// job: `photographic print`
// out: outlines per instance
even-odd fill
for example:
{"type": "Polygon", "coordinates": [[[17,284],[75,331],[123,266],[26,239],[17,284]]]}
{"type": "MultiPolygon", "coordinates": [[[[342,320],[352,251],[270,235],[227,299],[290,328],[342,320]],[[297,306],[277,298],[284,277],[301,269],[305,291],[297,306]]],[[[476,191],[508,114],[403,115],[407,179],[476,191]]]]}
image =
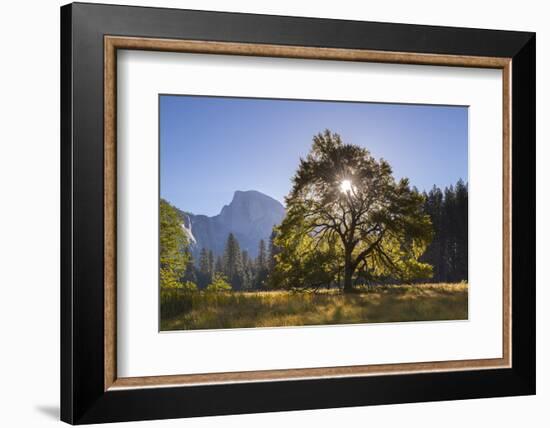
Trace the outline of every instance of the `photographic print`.
{"type": "Polygon", "coordinates": [[[302,326],[452,320],[468,320],[468,107],[460,106],[200,96],[160,94],[159,101],[160,196],[159,201],[159,282],[161,331],[302,326]]]}

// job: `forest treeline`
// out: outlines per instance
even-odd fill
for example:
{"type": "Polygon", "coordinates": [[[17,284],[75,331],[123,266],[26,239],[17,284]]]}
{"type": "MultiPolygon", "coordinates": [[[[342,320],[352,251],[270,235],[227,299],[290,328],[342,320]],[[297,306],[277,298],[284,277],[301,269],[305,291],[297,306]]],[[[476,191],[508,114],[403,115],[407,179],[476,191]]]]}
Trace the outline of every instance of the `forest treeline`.
{"type": "Polygon", "coordinates": [[[212,251],[202,247],[197,261],[191,259],[182,280],[196,283],[201,290],[212,284],[221,284],[223,280],[235,290],[255,290],[268,288],[267,279],[275,263],[274,257],[277,253],[272,236],[267,244],[264,239],[259,242],[258,254],[256,258],[251,258],[246,250],[241,250],[240,244],[233,233],[229,232],[223,254],[215,257],[212,251]]]}
{"type": "MultiPolygon", "coordinates": [[[[263,239],[259,243],[257,258],[251,258],[246,250],[241,250],[238,240],[232,232],[228,235],[223,254],[215,256],[211,249],[202,248],[196,261],[192,258],[185,235],[181,237],[182,245],[180,250],[184,255],[183,263],[185,267],[180,273],[176,282],[190,288],[206,289],[210,285],[211,289],[258,290],[276,288],[272,274],[276,265],[276,255],[281,251],[275,243],[276,232],[274,231],[267,243],[263,239]]],[[[433,237],[420,260],[431,265],[433,269],[431,278],[423,278],[422,282],[456,282],[468,280],[468,191],[467,184],[460,180],[455,184],[442,189],[435,186],[428,192],[423,192],[424,204],[424,211],[430,218],[433,230],[433,237]]],[[[170,209],[170,205],[163,201],[165,211],[170,209]]],[[[386,282],[395,282],[395,278],[389,277],[386,282]]],[[[171,233],[180,232],[174,228],[171,233]]],[[[180,220],[177,211],[178,223],[180,220]]]]}
{"type": "Polygon", "coordinates": [[[456,282],[468,280],[468,186],[460,179],[456,184],[442,189],[435,186],[428,192],[424,192],[424,210],[430,217],[434,233],[432,241],[420,259],[434,266],[431,282],[456,282]]]}

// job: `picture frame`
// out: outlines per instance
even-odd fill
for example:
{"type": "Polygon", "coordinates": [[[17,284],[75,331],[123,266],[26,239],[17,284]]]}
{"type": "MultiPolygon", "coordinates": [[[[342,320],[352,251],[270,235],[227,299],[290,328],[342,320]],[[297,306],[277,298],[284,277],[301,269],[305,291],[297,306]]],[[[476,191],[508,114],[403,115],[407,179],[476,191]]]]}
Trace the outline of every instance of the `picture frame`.
{"type": "Polygon", "coordinates": [[[535,394],[535,37],[533,33],[213,12],[74,3],[61,7],[61,420],[77,424],[355,406],[535,394]],[[499,69],[503,74],[503,287],[502,358],[356,366],[344,366],[122,378],[117,376],[117,210],[117,50],[127,50],[399,64],[434,65],[499,69]]]}

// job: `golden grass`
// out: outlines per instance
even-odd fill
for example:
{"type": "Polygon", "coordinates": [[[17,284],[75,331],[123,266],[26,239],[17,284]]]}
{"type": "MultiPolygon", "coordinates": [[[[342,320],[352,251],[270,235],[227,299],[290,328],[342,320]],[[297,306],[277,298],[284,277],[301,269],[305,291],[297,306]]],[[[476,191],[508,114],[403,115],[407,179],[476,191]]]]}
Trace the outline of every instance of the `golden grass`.
{"type": "Polygon", "coordinates": [[[163,290],[161,294],[161,330],[184,330],[318,325],[418,321],[453,320],[463,320],[468,318],[468,285],[464,283],[455,284],[441,283],[437,284],[422,284],[364,287],[351,294],[344,294],[337,290],[324,290],[317,293],[284,291],[238,292],[211,293],[205,292],[181,292],[177,290],[163,290]]]}

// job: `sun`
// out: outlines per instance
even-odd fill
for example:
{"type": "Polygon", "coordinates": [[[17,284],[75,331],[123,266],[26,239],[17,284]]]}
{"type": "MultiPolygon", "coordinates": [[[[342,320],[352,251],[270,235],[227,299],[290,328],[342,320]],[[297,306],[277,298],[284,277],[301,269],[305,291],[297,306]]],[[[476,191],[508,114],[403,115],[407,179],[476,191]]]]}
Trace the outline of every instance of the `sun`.
{"type": "Polygon", "coordinates": [[[343,193],[347,193],[352,191],[352,184],[350,180],[346,179],[342,181],[340,185],[340,191],[343,193]]]}

